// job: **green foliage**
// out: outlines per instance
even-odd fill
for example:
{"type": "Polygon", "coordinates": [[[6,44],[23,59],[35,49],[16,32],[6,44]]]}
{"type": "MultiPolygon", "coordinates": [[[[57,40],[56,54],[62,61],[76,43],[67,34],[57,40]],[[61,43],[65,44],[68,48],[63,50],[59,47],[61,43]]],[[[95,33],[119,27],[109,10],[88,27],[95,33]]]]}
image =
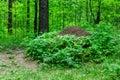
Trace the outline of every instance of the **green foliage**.
{"type": "Polygon", "coordinates": [[[22,46],[20,44],[23,40],[23,39],[27,33],[25,31],[23,28],[19,29],[21,28],[13,29],[13,31],[12,35],[9,35],[7,32],[7,30],[5,26],[4,28],[0,28],[1,33],[0,31],[1,35],[0,33],[0,50],[2,51],[3,50],[7,50],[8,51],[12,49],[14,49],[22,46]]]}
{"type": "Polygon", "coordinates": [[[91,32],[91,35],[88,39],[87,37],[86,41],[82,44],[87,45],[89,44],[90,46],[86,49],[84,49],[85,54],[86,53],[90,53],[91,58],[93,58],[93,60],[98,62],[102,60],[104,58],[109,55],[113,55],[118,53],[120,52],[119,48],[120,49],[119,47],[120,39],[117,33],[116,31],[115,33],[115,30],[112,26],[102,23],[98,25],[97,25],[93,32],[91,32]]]}
{"type": "Polygon", "coordinates": [[[79,59],[81,57],[77,57],[81,55],[82,51],[81,43],[82,37],[81,39],[74,36],[67,35],[65,36],[60,36],[56,34],[56,32],[54,33],[50,33],[44,34],[41,36],[40,36],[36,39],[33,40],[33,42],[32,40],[28,46],[27,50],[26,51],[26,55],[30,56],[34,59],[40,60],[40,61],[48,63],[61,64],[66,64],[70,66],[72,66],[79,63],[80,61],[81,63],[81,59],[83,58],[79,59]]]}
{"type": "Polygon", "coordinates": [[[91,60],[95,62],[99,62],[103,61],[106,56],[114,55],[119,53],[120,52],[119,47],[119,39],[117,35],[116,37],[116,32],[114,32],[114,27],[113,29],[110,25],[102,24],[102,23],[99,25],[97,25],[93,32],[91,32],[89,36],[85,37],[78,37],[70,35],[59,36],[57,32],[53,33],[55,32],[50,33],[46,33],[38,37],[30,42],[25,53],[26,55],[31,57],[31,58],[35,60],[39,60],[41,62],[56,64],[66,65],[74,67],[78,67],[82,62],[86,62],[91,61],[91,60]]]}

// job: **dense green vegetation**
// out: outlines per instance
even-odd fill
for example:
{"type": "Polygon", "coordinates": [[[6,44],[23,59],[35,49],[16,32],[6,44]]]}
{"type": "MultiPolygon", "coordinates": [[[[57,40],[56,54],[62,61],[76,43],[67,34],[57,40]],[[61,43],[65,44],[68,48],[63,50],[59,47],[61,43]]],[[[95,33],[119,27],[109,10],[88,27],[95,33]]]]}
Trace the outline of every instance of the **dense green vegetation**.
{"type": "Polygon", "coordinates": [[[120,65],[119,67],[120,62],[119,58],[116,57],[116,59],[112,57],[109,57],[105,59],[101,64],[97,64],[96,66],[96,64],[91,62],[92,63],[83,64],[79,69],[71,68],[56,67],[52,68],[49,66],[45,64],[41,64],[40,67],[40,69],[36,71],[32,71],[30,70],[17,67],[18,68],[11,68],[11,66],[8,66],[4,67],[0,66],[0,71],[5,71],[2,73],[0,73],[1,74],[0,77],[1,80],[31,80],[29,79],[34,80],[81,80],[79,79],[86,80],[97,80],[95,79],[100,80],[119,80],[120,78],[120,65]]]}
{"type": "Polygon", "coordinates": [[[118,35],[118,32],[114,32],[114,28],[113,28],[109,25],[103,24],[101,24],[97,26],[96,27],[92,32],[89,28],[89,35],[85,37],[78,37],[70,35],[66,35],[62,36],[55,32],[47,33],[43,34],[43,35],[38,37],[30,42],[27,46],[26,54],[27,56],[31,56],[33,60],[39,60],[41,62],[57,64],[62,64],[70,66],[74,66],[74,67],[81,64],[81,63],[86,62],[93,61],[98,63],[102,61],[105,58],[109,56],[118,55],[120,51],[119,49],[120,44],[119,46],[120,39],[118,35]]]}
{"type": "MultiPolygon", "coordinates": [[[[24,54],[26,58],[32,60],[36,60],[38,63],[38,70],[36,71],[27,69],[23,67],[17,66],[13,66],[13,62],[9,65],[2,63],[0,58],[0,80],[120,80],[120,0],[49,0],[49,13],[45,18],[50,20],[45,23],[49,23],[49,26],[46,24],[47,27],[41,25],[39,21],[45,17],[40,16],[41,8],[41,1],[48,1],[48,0],[13,0],[15,1],[9,0],[0,0],[0,54],[4,52],[11,54],[13,50],[21,49],[21,48],[25,50],[24,54]],[[78,37],[73,35],[59,35],[60,31],[69,26],[77,26],[84,29],[90,34],[87,36],[78,37]]],[[[13,55],[8,57],[9,59],[16,58],[13,55]]],[[[45,9],[43,6],[43,10],[45,9]]]]}

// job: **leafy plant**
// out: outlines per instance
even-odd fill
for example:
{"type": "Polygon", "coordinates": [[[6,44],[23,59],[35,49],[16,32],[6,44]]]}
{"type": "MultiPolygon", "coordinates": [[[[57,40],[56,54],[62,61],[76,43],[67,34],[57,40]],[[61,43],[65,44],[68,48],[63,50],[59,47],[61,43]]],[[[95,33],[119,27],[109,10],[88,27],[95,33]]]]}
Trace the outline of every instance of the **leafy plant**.
{"type": "Polygon", "coordinates": [[[119,51],[119,42],[120,42],[117,32],[113,31],[115,30],[112,26],[102,23],[98,25],[97,25],[94,31],[95,32],[91,32],[91,36],[90,36],[87,38],[86,39],[83,44],[85,45],[89,45],[89,47],[85,49],[84,48],[84,53],[90,53],[91,59],[92,57],[94,61],[98,62],[102,60],[107,56],[112,55],[119,53],[120,49],[119,51]]]}
{"type": "Polygon", "coordinates": [[[92,30],[90,35],[85,37],[78,37],[71,35],[67,35],[61,36],[56,32],[46,33],[42,35],[31,41],[27,47],[25,54],[28,56],[29,56],[34,60],[39,60],[41,62],[56,64],[66,65],[74,67],[76,67],[82,63],[85,62],[93,61],[98,63],[104,60],[106,57],[107,56],[118,54],[120,50],[119,49],[119,37],[117,40],[116,32],[114,32],[112,27],[108,25],[104,24],[98,24],[93,33],[92,30]]]}
{"type": "Polygon", "coordinates": [[[27,51],[26,49],[26,54],[27,56],[31,56],[34,59],[36,59],[43,62],[57,64],[66,64],[70,66],[70,65],[74,66],[72,65],[79,63],[78,59],[80,60],[83,58],[79,59],[79,57],[78,56],[82,54],[82,49],[81,45],[82,37],[81,39],[74,36],[67,35],[63,36],[62,36],[57,35],[56,37],[56,33],[47,33],[49,34],[44,34],[41,36],[40,36],[32,41],[30,43],[28,46],[27,51]]]}

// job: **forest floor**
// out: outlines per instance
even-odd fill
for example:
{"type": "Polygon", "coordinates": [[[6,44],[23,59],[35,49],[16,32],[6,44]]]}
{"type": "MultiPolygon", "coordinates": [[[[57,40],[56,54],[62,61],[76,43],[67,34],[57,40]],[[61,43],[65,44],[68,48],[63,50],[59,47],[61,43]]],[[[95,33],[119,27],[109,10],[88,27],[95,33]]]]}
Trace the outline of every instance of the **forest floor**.
{"type": "Polygon", "coordinates": [[[116,74],[115,70],[112,68],[118,68],[115,66],[119,66],[120,61],[117,58],[116,61],[113,61],[112,58],[110,58],[106,59],[106,61],[100,64],[91,63],[86,63],[83,65],[80,66],[82,67],[78,69],[74,68],[59,68],[61,67],[52,68],[44,64],[42,68],[40,64],[39,66],[37,63],[37,61],[31,61],[23,55],[24,51],[23,49],[14,49],[16,50],[0,52],[0,80],[119,80],[120,78],[116,79],[118,76],[116,74]]]}
{"type": "Polygon", "coordinates": [[[37,62],[35,61],[31,61],[26,58],[25,57],[23,53],[24,53],[24,50],[22,49],[14,49],[16,50],[12,50],[11,52],[6,51],[8,52],[0,52],[0,66],[10,66],[15,68],[20,67],[21,67],[32,70],[36,70],[37,68],[37,62]]]}

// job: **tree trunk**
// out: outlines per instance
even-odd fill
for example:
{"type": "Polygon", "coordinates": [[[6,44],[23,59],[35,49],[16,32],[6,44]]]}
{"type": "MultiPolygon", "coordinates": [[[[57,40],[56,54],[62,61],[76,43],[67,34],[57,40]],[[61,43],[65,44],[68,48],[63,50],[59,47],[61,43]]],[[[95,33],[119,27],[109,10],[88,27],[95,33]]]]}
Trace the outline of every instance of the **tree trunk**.
{"type": "Polygon", "coordinates": [[[88,23],[88,0],[86,0],[86,20],[88,23]]]}
{"type": "Polygon", "coordinates": [[[35,0],[35,8],[34,21],[34,32],[36,35],[37,31],[37,17],[38,7],[38,3],[37,5],[38,0],[35,0]]]}
{"type": "Polygon", "coordinates": [[[92,0],[90,0],[89,4],[90,8],[90,15],[91,13],[90,18],[90,22],[92,22],[92,20],[94,24],[95,19],[92,7],[92,0]]]}
{"type": "Polygon", "coordinates": [[[29,32],[30,22],[30,0],[27,0],[27,32],[29,32]]]}
{"type": "Polygon", "coordinates": [[[39,34],[46,32],[50,31],[49,30],[49,4],[48,6],[49,2],[48,0],[39,0],[39,9],[40,7],[39,12],[39,29],[38,30],[39,34]]]}
{"type": "Polygon", "coordinates": [[[8,34],[12,34],[12,0],[8,0],[8,34]]]}
{"type": "Polygon", "coordinates": [[[99,24],[101,15],[101,0],[98,0],[98,7],[97,16],[95,22],[97,24],[99,24]]]}
{"type": "Polygon", "coordinates": [[[62,25],[63,23],[62,28],[63,30],[65,26],[65,8],[64,10],[65,5],[65,1],[63,0],[63,4],[62,2],[63,6],[63,12],[62,10],[63,13],[62,14],[63,22],[62,25]]]}

